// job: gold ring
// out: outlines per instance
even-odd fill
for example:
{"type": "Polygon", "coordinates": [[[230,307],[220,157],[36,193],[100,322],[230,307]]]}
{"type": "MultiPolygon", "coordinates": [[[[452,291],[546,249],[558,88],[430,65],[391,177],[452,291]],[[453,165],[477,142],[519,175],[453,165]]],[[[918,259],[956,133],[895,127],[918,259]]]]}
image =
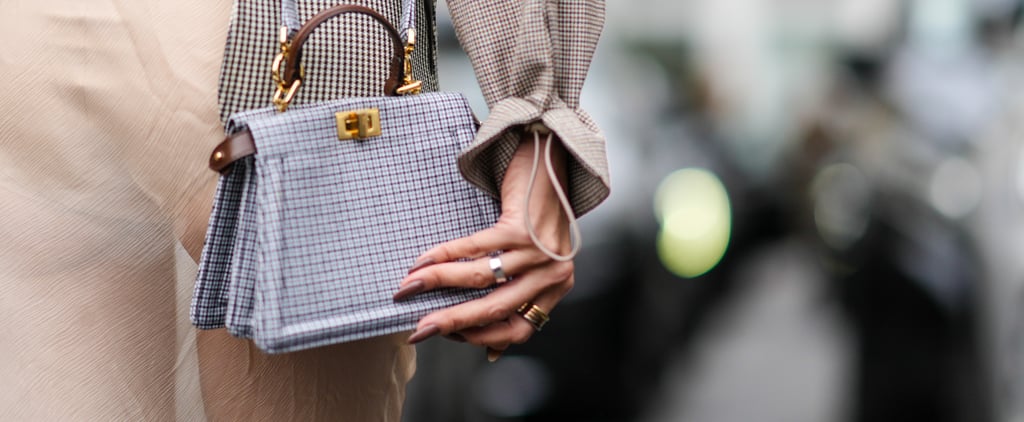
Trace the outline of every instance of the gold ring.
{"type": "Polygon", "coordinates": [[[548,314],[539,307],[530,302],[526,302],[518,308],[516,312],[529,322],[538,332],[542,330],[543,326],[551,320],[548,314]]]}

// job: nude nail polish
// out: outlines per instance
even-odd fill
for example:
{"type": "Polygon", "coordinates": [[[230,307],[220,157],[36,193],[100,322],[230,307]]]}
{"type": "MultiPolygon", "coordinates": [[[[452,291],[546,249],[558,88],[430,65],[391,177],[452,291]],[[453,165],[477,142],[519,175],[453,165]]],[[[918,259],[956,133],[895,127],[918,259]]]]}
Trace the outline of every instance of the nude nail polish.
{"type": "Polygon", "coordinates": [[[397,292],[393,296],[393,301],[399,301],[404,300],[410,297],[420,293],[424,291],[425,285],[422,280],[414,280],[403,287],[397,292]]]}
{"type": "Polygon", "coordinates": [[[436,262],[431,258],[425,258],[415,262],[413,266],[409,269],[408,273],[410,274],[415,271],[430,265],[434,264],[436,262]]]}
{"type": "Polygon", "coordinates": [[[429,325],[419,329],[410,336],[407,341],[410,344],[416,344],[425,340],[431,337],[440,333],[440,329],[435,325],[429,325]]]}

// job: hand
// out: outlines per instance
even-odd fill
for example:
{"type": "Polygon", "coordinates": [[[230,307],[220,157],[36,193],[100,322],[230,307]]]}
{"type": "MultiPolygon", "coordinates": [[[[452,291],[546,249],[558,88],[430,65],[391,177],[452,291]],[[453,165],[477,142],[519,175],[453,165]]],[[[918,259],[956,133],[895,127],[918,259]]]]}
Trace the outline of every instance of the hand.
{"type": "MultiPolygon", "coordinates": [[[[534,134],[525,134],[508,168],[501,188],[502,215],[494,226],[471,235],[436,246],[420,256],[395,295],[395,300],[401,300],[425,291],[446,287],[483,288],[493,286],[496,281],[489,264],[489,253],[504,251],[500,256],[504,272],[511,280],[501,285],[485,297],[432,313],[421,319],[409,342],[416,343],[438,334],[454,340],[487,347],[489,360],[494,361],[509,345],[525,343],[536,330],[530,323],[515,312],[523,303],[530,302],[549,313],[572,288],[574,267],[572,261],[556,261],[538,249],[529,236],[524,219],[526,198],[535,148],[534,134]],[[458,262],[462,257],[474,260],[458,262]]],[[[569,221],[563,212],[547,172],[539,169],[529,203],[529,214],[539,240],[548,248],[561,255],[570,249],[569,221]]],[[[566,152],[557,140],[550,138],[552,163],[561,184],[566,180],[566,152]]]]}

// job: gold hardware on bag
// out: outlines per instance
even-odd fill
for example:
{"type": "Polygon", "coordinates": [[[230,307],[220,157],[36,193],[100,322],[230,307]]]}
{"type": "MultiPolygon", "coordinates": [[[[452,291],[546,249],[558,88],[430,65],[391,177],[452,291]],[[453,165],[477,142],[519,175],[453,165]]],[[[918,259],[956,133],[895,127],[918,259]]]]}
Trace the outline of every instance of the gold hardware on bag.
{"type": "Polygon", "coordinates": [[[416,33],[414,28],[407,29],[407,43],[404,50],[405,55],[404,64],[404,76],[403,85],[395,90],[398,95],[415,95],[420,93],[422,88],[422,81],[416,80],[413,77],[411,54],[414,50],[416,33]]]}
{"type": "Polygon", "coordinates": [[[273,102],[280,112],[284,112],[293,100],[298,89],[301,85],[301,78],[304,77],[304,69],[300,63],[299,70],[299,78],[294,80],[290,84],[286,84],[281,68],[286,60],[289,53],[288,36],[288,27],[281,26],[279,36],[280,52],[275,58],[272,64],[272,77],[277,86],[276,92],[273,97],[273,102]]]}
{"type": "Polygon", "coordinates": [[[279,86],[273,97],[273,102],[278,108],[279,112],[284,112],[290,104],[290,103],[294,98],[297,91],[301,84],[301,79],[296,79],[286,91],[284,91],[283,86],[279,86]]]}
{"type": "Polygon", "coordinates": [[[338,140],[363,139],[381,135],[379,109],[375,108],[363,109],[344,111],[336,113],[337,126],[338,140]]]}

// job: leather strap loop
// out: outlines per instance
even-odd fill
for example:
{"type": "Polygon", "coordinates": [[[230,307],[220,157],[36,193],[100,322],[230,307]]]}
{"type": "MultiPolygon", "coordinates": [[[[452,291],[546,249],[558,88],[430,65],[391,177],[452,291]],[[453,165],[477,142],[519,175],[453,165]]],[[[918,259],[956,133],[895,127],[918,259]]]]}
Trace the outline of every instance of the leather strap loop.
{"type": "Polygon", "coordinates": [[[396,91],[401,85],[404,78],[404,44],[398,32],[386,18],[375,11],[366,7],[354,5],[337,5],[322,11],[307,21],[296,33],[290,42],[288,49],[289,53],[284,62],[283,76],[286,85],[290,85],[294,81],[301,78],[299,66],[300,67],[303,45],[316,27],[330,19],[345,14],[353,13],[367,15],[383,25],[392,41],[393,47],[393,53],[388,77],[384,86],[384,93],[389,96],[398,95],[396,91]]]}
{"type": "Polygon", "coordinates": [[[211,154],[209,161],[209,167],[213,170],[224,174],[234,162],[242,158],[256,153],[256,148],[251,133],[247,130],[243,130],[227,137],[219,144],[215,148],[211,154]]]}
{"type": "MultiPolygon", "coordinates": [[[[367,15],[383,25],[393,44],[393,53],[388,77],[384,86],[384,95],[395,96],[404,79],[404,44],[398,32],[386,18],[375,11],[366,7],[354,5],[336,5],[319,13],[307,21],[295,34],[289,44],[288,50],[290,54],[285,58],[282,76],[286,85],[290,85],[296,80],[301,78],[300,66],[303,45],[315,29],[321,24],[340,15],[353,13],[367,15]]],[[[234,162],[242,158],[256,153],[256,148],[251,134],[247,129],[227,137],[213,149],[209,161],[209,166],[212,170],[222,173],[226,172],[234,162]]]]}

